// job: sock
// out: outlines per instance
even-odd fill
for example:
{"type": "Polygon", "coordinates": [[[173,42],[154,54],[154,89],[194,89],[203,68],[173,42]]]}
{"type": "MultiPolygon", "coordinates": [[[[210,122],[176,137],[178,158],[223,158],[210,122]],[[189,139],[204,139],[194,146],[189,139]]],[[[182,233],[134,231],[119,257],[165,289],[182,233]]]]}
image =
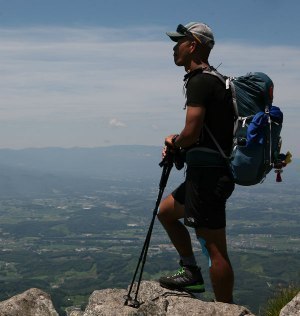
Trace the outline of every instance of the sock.
{"type": "Polygon", "coordinates": [[[180,256],[181,261],[183,266],[195,266],[196,268],[197,264],[197,263],[194,255],[187,257],[180,256]]]}

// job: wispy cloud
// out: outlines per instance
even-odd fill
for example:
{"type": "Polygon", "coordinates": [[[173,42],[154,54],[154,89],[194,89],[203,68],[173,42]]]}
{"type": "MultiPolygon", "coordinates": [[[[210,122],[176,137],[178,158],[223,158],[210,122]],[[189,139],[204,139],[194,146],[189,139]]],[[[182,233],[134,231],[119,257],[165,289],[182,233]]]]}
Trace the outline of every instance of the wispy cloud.
{"type": "Polygon", "coordinates": [[[109,121],[109,125],[112,127],[127,127],[126,124],[125,124],[119,120],[115,118],[114,118],[109,121]]]}
{"type": "MultiPolygon", "coordinates": [[[[126,30],[95,28],[76,29],[66,28],[27,28],[23,29],[0,29],[0,101],[0,132],[5,134],[7,139],[0,141],[0,147],[57,146],[93,146],[124,143],[161,144],[163,137],[168,133],[180,131],[184,121],[182,85],[183,69],[174,67],[172,59],[172,43],[167,40],[159,41],[148,38],[146,34],[165,33],[163,29],[138,29],[126,30]],[[128,127],[111,129],[107,133],[107,121],[111,127],[128,127]]],[[[248,43],[218,42],[211,57],[212,64],[216,66],[222,62],[219,70],[225,74],[236,75],[243,74],[249,71],[266,71],[275,82],[275,102],[284,108],[287,115],[287,129],[300,119],[300,113],[298,109],[298,91],[300,83],[300,77],[297,70],[300,65],[300,48],[280,46],[255,46],[248,43]]]]}

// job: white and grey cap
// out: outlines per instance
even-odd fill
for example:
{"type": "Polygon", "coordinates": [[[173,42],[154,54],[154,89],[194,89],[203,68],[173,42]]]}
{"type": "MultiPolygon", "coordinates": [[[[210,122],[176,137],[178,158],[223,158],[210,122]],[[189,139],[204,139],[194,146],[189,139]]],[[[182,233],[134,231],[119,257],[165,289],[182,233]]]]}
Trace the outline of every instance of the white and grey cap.
{"type": "Polygon", "coordinates": [[[181,24],[179,24],[176,30],[176,32],[168,32],[166,33],[171,39],[172,40],[176,42],[181,38],[186,36],[190,36],[194,37],[197,41],[203,45],[205,45],[212,49],[215,43],[213,33],[211,29],[207,24],[198,22],[190,22],[184,26],[181,24]]]}

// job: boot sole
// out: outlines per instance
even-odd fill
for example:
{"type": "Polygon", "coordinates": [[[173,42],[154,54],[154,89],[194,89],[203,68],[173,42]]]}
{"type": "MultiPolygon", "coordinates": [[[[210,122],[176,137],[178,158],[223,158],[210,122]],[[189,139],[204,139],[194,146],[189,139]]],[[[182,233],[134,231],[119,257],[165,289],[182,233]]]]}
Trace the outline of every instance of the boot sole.
{"type": "Polygon", "coordinates": [[[171,285],[167,285],[160,283],[160,286],[167,289],[174,290],[182,292],[193,293],[201,293],[205,292],[205,288],[194,288],[194,286],[180,287],[171,285]]]}

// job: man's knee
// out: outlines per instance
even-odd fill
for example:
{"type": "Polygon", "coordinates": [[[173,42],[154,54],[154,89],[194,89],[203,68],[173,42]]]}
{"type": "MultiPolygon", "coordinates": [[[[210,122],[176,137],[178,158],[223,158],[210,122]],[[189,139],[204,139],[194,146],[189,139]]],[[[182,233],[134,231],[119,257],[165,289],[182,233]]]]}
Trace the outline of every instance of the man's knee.
{"type": "Polygon", "coordinates": [[[174,199],[172,195],[168,195],[160,204],[157,216],[161,223],[168,222],[170,222],[183,218],[184,214],[184,206],[183,206],[176,201],[174,199]]]}
{"type": "Polygon", "coordinates": [[[170,217],[172,210],[170,206],[170,204],[167,200],[167,198],[164,200],[163,200],[159,206],[159,207],[158,211],[157,216],[161,223],[162,222],[167,221],[170,217]]]}

